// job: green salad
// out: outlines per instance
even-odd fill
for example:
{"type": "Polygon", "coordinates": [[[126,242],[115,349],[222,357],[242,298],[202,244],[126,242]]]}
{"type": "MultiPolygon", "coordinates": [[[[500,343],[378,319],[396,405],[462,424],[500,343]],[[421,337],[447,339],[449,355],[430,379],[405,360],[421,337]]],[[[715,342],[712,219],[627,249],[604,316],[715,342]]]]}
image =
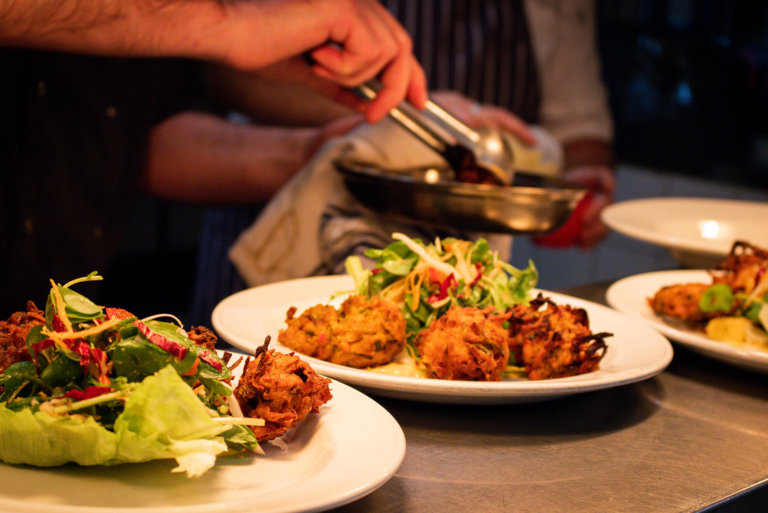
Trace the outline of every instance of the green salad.
{"type": "Polygon", "coordinates": [[[173,317],[164,315],[140,319],[121,309],[100,307],[72,288],[80,282],[102,279],[95,273],[60,286],[53,282],[44,311],[44,322],[38,322],[29,330],[25,340],[30,359],[10,364],[0,376],[0,461],[53,467],[69,462],[85,465],[111,465],[160,459],[175,459],[179,465],[172,470],[193,477],[201,475],[214,465],[218,454],[235,451],[259,451],[258,441],[246,424],[262,425],[263,421],[230,416],[239,410],[229,385],[232,373],[216,352],[194,342],[173,317]],[[176,322],[160,320],[168,317],[176,322]]]}
{"type": "Polygon", "coordinates": [[[529,293],[538,281],[538,273],[532,261],[523,271],[499,259],[498,253],[492,250],[487,240],[481,238],[473,242],[452,238],[438,239],[429,244],[396,232],[392,237],[396,241],[381,249],[370,249],[365,252],[365,256],[375,261],[375,269],[365,269],[359,256],[349,257],[346,262],[347,273],[354,279],[356,293],[368,296],[378,295],[402,305],[410,344],[415,336],[454,305],[482,308],[492,306],[502,313],[515,304],[527,304],[530,298],[529,293]]]}

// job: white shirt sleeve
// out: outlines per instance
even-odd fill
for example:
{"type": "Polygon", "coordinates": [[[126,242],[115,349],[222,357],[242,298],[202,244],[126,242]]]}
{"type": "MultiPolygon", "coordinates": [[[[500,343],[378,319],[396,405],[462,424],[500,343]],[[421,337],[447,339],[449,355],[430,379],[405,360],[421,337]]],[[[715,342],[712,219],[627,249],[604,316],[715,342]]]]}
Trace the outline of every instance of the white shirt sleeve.
{"type": "Polygon", "coordinates": [[[561,142],[583,137],[597,138],[608,141],[613,140],[613,125],[607,99],[607,91],[602,80],[596,37],[595,5],[593,0],[525,0],[525,7],[531,33],[531,37],[538,66],[542,96],[540,124],[561,142]]]}

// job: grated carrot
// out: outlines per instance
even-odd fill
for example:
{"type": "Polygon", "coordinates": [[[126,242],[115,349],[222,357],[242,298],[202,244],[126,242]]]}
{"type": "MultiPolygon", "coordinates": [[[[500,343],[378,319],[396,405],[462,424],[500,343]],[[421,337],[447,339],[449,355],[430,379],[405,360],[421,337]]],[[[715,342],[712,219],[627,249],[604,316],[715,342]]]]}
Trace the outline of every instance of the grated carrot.
{"type": "Polygon", "coordinates": [[[68,331],[72,331],[72,325],[67,316],[65,308],[66,308],[58,287],[54,281],[50,278],[50,282],[52,286],[52,291],[54,302],[54,308],[57,314],[60,319],[64,324],[68,331]]]}

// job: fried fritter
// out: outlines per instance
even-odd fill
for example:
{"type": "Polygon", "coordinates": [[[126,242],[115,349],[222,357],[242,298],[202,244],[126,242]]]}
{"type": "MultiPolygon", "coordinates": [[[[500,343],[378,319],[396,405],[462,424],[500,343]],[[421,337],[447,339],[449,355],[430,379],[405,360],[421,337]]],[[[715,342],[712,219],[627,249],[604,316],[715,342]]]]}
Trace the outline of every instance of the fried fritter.
{"type": "Polygon", "coordinates": [[[320,407],[332,398],[329,379],[319,376],[309,365],[294,354],[286,354],[267,349],[268,343],[258,348],[253,359],[246,360],[243,373],[234,391],[234,395],[245,417],[265,419],[265,426],[249,426],[260,442],[277,438],[296,426],[311,413],[316,413],[320,407]]]}
{"type": "Polygon", "coordinates": [[[711,316],[701,311],[700,302],[704,292],[712,285],[701,283],[684,283],[665,286],[658,290],[653,297],[647,299],[649,306],[658,316],[675,319],[693,325],[703,325],[711,316]]]}
{"type": "Polygon", "coordinates": [[[524,366],[529,379],[536,380],[556,378],[582,374],[596,370],[607,349],[604,338],[612,335],[607,333],[593,334],[590,329],[587,312],[583,309],[565,305],[559,305],[540,294],[527,305],[517,305],[508,310],[511,315],[509,321],[510,347],[518,364],[524,366]]]}
{"type": "Polygon", "coordinates": [[[729,285],[734,292],[743,292],[750,295],[755,288],[768,279],[768,251],[743,241],[736,241],[726,259],[713,270],[713,284],[722,283],[729,285]]]}
{"type": "Polygon", "coordinates": [[[509,316],[500,314],[492,307],[481,310],[471,307],[453,306],[444,314],[419,333],[414,343],[428,376],[433,378],[455,380],[498,381],[509,360],[509,335],[503,324],[509,316]]]}
{"type": "Polygon", "coordinates": [[[26,344],[26,337],[30,330],[35,326],[45,324],[44,312],[38,309],[32,300],[27,302],[27,311],[20,311],[13,314],[5,321],[0,321],[0,373],[3,373],[11,364],[23,361],[29,361],[32,359],[26,344]]]}
{"type": "Polygon", "coordinates": [[[325,360],[331,360],[334,353],[334,349],[332,341],[335,328],[338,323],[338,311],[331,305],[315,305],[306,310],[298,317],[294,317],[297,311],[296,307],[290,307],[286,314],[286,329],[280,331],[278,335],[278,341],[282,344],[303,354],[325,360]]]}
{"type": "Polygon", "coordinates": [[[726,284],[735,293],[762,295],[768,290],[768,251],[743,241],[736,241],[726,259],[710,271],[712,283],[694,283],[674,284],[660,288],[653,297],[647,299],[649,305],[654,312],[661,317],[678,320],[693,328],[703,330],[709,321],[715,318],[734,314],[743,306],[739,303],[743,300],[737,297],[730,311],[703,312],[700,305],[702,297],[707,289],[716,284],[726,284]]]}
{"type": "Polygon", "coordinates": [[[218,338],[213,331],[203,326],[192,327],[187,333],[187,335],[196,345],[202,346],[211,351],[215,350],[218,338]]]}
{"type": "Polygon", "coordinates": [[[308,309],[298,317],[294,317],[297,308],[292,307],[288,310],[286,321],[287,327],[279,333],[278,340],[284,345],[304,354],[338,364],[359,368],[382,365],[390,362],[404,347],[406,339],[406,326],[404,317],[400,308],[392,302],[377,296],[368,299],[361,295],[351,295],[342,304],[338,310],[329,305],[317,305],[308,309]]]}

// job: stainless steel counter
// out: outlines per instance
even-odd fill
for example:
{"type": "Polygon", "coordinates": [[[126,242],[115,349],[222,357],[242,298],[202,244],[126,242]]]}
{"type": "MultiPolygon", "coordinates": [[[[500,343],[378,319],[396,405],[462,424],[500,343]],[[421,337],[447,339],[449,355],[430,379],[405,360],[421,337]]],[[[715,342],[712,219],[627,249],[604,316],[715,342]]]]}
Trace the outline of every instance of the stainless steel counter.
{"type": "MultiPolygon", "coordinates": [[[[673,363],[661,375],[640,383],[538,403],[497,406],[461,406],[416,402],[375,397],[397,420],[404,430],[407,446],[405,459],[394,477],[373,493],[335,511],[344,512],[517,512],[619,512],[644,513],[707,511],[712,513],[768,511],[768,375],[749,372],[714,361],[676,345],[673,363]]],[[[562,291],[568,294],[604,304],[606,284],[562,291]]]]}

